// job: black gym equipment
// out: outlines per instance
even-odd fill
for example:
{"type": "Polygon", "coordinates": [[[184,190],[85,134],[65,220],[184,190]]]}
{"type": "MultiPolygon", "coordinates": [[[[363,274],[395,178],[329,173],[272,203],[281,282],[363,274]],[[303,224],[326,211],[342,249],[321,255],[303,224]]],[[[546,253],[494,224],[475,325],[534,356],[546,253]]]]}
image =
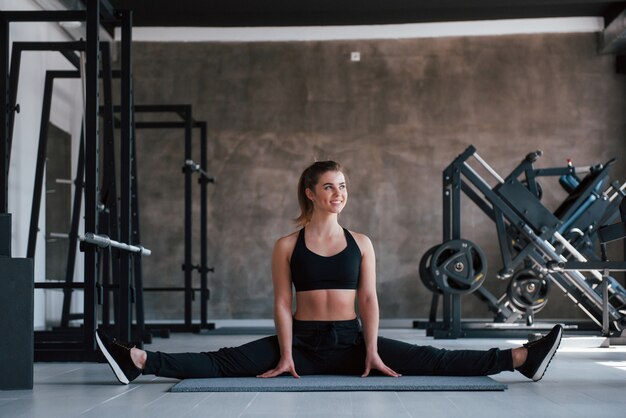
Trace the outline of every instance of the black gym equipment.
{"type": "MultiPolygon", "coordinates": [[[[186,287],[143,287],[141,257],[134,257],[131,280],[131,303],[135,304],[136,324],[131,323],[132,337],[140,347],[142,342],[150,343],[153,333],[160,336],[168,336],[170,331],[198,331],[202,329],[214,329],[214,324],[207,323],[206,304],[208,298],[207,273],[213,270],[207,267],[207,247],[206,224],[207,220],[206,185],[214,180],[206,174],[207,156],[206,122],[192,121],[190,106],[134,106],[135,111],[155,112],[174,109],[185,120],[190,118],[194,128],[201,128],[201,165],[196,164],[190,159],[185,162],[185,171],[201,173],[202,177],[199,181],[201,185],[201,266],[192,266],[201,272],[201,289],[191,289],[191,280],[186,281],[186,287]],[[186,291],[186,301],[192,301],[194,291],[200,290],[202,315],[200,325],[191,321],[191,306],[187,307],[186,324],[145,324],[143,301],[143,290],[148,291],[186,291]]],[[[117,202],[115,165],[114,124],[119,127],[119,120],[113,119],[113,112],[122,110],[119,106],[113,108],[110,91],[112,77],[120,78],[119,71],[110,71],[109,44],[102,44],[103,68],[102,74],[105,104],[101,110],[104,117],[103,161],[101,199],[98,207],[100,235],[86,234],[82,241],[95,244],[101,249],[98,253],[97,301],[102,307],[102,327],[118,327],[119,307],[118,295],[119,251],[108,251],[110,247],[132,252],[141,247],[119,243],[115,240],[119,234],[117,220],[117,202]],[[111,303],[110,295],[113,291],[115,323],[111,325],[110,310],[111,303]],[[112,234],[111,239],[102,233],[112,234]]],[[[65,340],[73,329],[68,321],[82,318],[82,314],[69,314],[72,290],[80,287],[83,283],[72,283],[74,270],[76,240],[82,185],[82,147],[78,157],[78,169],[72,216],[72,229],[68,235],[71,245],[68,257],[65,283],[36,283],[36,288],[63,288],[64,294],[61,324],[53,330],[56,338],[65,340]]],[[[43,168],[46,159],[45,144],[47,136],[43,132],[40,136],[40,143],[33,201],[29,245],[29,256],[33,258],[35,249],[39,204],[43,179],[43,168]]],[[[132,242],[141,242],[140,236],[136,161],[134,141],[130,160],[131,168],[132,242]]],[[[49,107],[52,90],[52,81],[56,78],[78,78],[80,74],[74,71],[47,71],[46,88],[44,92],[44,102],[49,107]]],[[[159,122],[159,128],[186,127],[184,122],[167,123],[159,122]]],[[[191,219],[186,217],[186,237],[191,237],[191,219]]],[[[42,118],[41,133],[48,127],[48,119],[42,118]]],[[[185,200],[186,207],[191,207],[190,189],[185,200]]],[[[37,332],[49,339],[53,332],[37,332]]],[[[144,249],[140,255],[149,255],[144,249]]],[[[146,126],[140,122],[132,125],[146,126]]],[[[133,130],[132,139],[136,137],[133,130]]]]}
{"type": "MultiPolygon", "coordinates": [[[[103,114],[105,128],[102,142],[103,154],[102,184],[99,195],[98,211],[99,215],[98,226],[100,233],[111,234],[113,241],[119,238],[118,200],[116,191],[115,154],[113,128],[111,76],[110,44],[101,42],[102,66],[101,74],[105,107],[103,114]]],[[[63,305],[60,325],[53,328],[53,332],[47,331],[37,331],[37,350],[41,343],[60,340],[67,341],[71,335],[81,330],[70,326],[70,321],[84,318],[82,313],[69,313],[73,289],[82,288],[83,283],[73,283],[78,233],[78,228],[83,188],[84,160],[84,140],[81,136],[78,157],[73,209],[71,213],[71,225],[69,234],[56,234],[69,239],[69,245],[64,282],[37,282],[34,287],[49,289],[63,289],[63,305]]],[[[44,92],[44,108],[42,114],[38,155],[27,255],[34,258],[38,229],[39,210],[46,154],[47,131],[53,82],[58,78],[80,78],[80,71],[47,71],[44,92]]],[[[118,295],[120,270],[120,260],[119,251],[112,251],[107,247],[99,246],[96,259],[98,275],[96,282],[97,302],[102,306],[102,323],[109,325],[109,292],[113,291],[116,299],[118,295]],[[111,271],[114,280],[111,284],[111,271]]],[[[134,291],[142,286],[140,257],[133,257],[133,266],[129,280],[130,284],[131,303],[135,304],[137,324],[133,325],[130,319],[134,340],[144,340],[142,293],[134,291]]],[[[138,238],[139,225],[135,221],[138,210],[135,194],[131,194],[133,242],[140,242],[138,238]]],[[[114,312],[116,318],[122,318],[120,304],[116,300],[114,312]]],[[[134,159],[131,158],[131,171],[134,172],[134,159]]],[[[132,178],[132,187],[135,188],[136,177],[132,178]]],[[[116,319],[115,327],[119,329],[119,323],[116,319]]],[[[120,72],[116,71],[116,77],[120,78],[120,72]]],[[[85,248],[81,243],[81,250],[85,248]]]]}
{"type": "MultiPolygon", "coordinates": [[[[192,332],[197,333],[203,330],[213,330],[216,324],[208,322],[207,313],[207,303],[210,297],[208,286],[208,273],[213,272],[213,268],[208,266],[207,254],[208,250],[207,223],[208,208],[207,203],[207,187],[209,183],[214,183],[215,179],[207,174],[207,147],[208,143],[206,122],[193,120],[192,105],[136,105],[133,110],[137,113],[170,113],[176,119],[146,122],[134,122],[135,129],[184,129],[184,162],[182,168],[185,180],[184,193],[185,197],[184,206],[184,260],[182,266],[184,274],[184,287],[174,286],[164,287],[144,286],[142,291],[153,292],[184,292],[184,323],[147,323],[144,327],[156,335],[167,337],[170,332],[192,332]],[[192,181],[194,173],[199,175],[198,182],[200,186],[200,264],[193,264],[192,225],[192,181]],[[192,158],[192,137],[193,129],[200,129],[200,164],[195,163],[192,158]],[[200,292],[200,323],[194,321],[192,315],[195,292],[200,292]],[[200,273],[200,288],[193,287],[193,271],[200,273]]],[[[114,107],[115,112],[119,111],[119,107],[114,107]]]]}
{"type": "MultiPolygon", "coordinates": [[[[86,21],[86,41],[71,42],[13,43],[17,50],[37,50],[60,51],[78,70],[81,61],[74,51],[85,51],[86,61],[84,81],[85,90],[84,147],[84,187],[85,204],[84,223],[85,231],[93,232],[98,231],[98,201],[99,141],[98,118],[99,74],[102,62],[100,50],[99,31],[102,24],[121,26],[121,44],[122,68],[121,72],[122,134],[121,144],[122,168],[126,167],[126,173],[130,174],[130,165],[128,159],[131,153],[132,91],[130,56],[132,21],[132,13],[128,11],[114,11],[106,0],[88,2],[86,11],[0,12],[0,29],[3,35],[1,44],[0,87],[4,92],[3,108],[0,112],[0,123],[2,127],[0,138],[0,214],[8,213],[8,174],[13,128],[13,119],[20,106],[16,103],[20,58],[11,61],[11,71],[9,75],[8,56],[10,43],[9,26],[10,22],[47,22],[86,21]]],[[[82,325],[79,329],[70,333],[39,333],[35,335],[35,360],[58,361],[94,361],[100,358],[93,338],[97,323],[97,246],[85,245],[84,250],[84,283],[63,284],[67,288],[80,288],[84,290],[82,325]]],[[[130,340],[130,281],[131,269],[129,252],[121,251],[119,255],[120,266],[119,283],[119,298],[116,337],[130,340]]],[[[120,202],[120,242],[130,243],[131,220],[130,175],[122,175],[121,180],[122,191],[120,202]]],[[[40,283],[46,285],[60,286],[56,283],[40,283]]]]}
{"type": "Polygon", "coordinates": [[[525,269],[517,272],[511,279],[507,288],[507,296],[512,305],[517,309],[525,312],[531,309],[533,313],[539,312],[542,308],[546,306],[550,289],[550,282],[548,278],[545,274],[536,271],[532,269],[525,269]]]}
{"type": "Polygon", "coordinates": [[[626,199],[621,199],[620,208],[621,222],[602,226],[598,231],[601,253],[601,261],[588,261],[580,258],[576,261],[549,261],[546,267],[550,272],[578,271],[602,271],[601,285],[595,290],[602,296],[602,334],[608,338],[604,345],[617,344],[626,345],[626,328],[619,329],[615,332],[611,332],[611,314],[609,306],[615,306],[626,307],[626,292],[616,280],[608,275],[613,271],[620,272],[626,271],[626,261],[609,261],[606,249],[607,243],[626,239],[626,199]]]}
{"type": "Polygon", "coordinates": [[[486,276],[487,266],[487,261],[485,256],[481,249],[470,241],[469,240],[450,240],[441,245],[436,247],[430,258],[429,266],[430,274],[438,289],[445,289],[445,292],[451,294],[466,294],[471,293],[481,286],[486,276]]]}
{"type": "MultiPolygon", "coordinates": [[[[598,326],[610,327],[614,331],[621,331],[626,325],[626,290],[615,281],[607,287],[608,297],[602,297],[600,284],[604,282],[600,273],[606,265],[595,252],[595,242],[607,239],[598,231],[618,231],[614,236],[620,236],[620,226],[608,226],[618,217],[618,208],[625,194],[626,184],[608,183],[609,168],[614,161],[585,168],[575,168],[571,162],[564,167],[536,169],[533,165],[541,155],[542,151],[530,152],[507,177],[503,178],[479,156],[474,147],[470,146],[443,171],[443,243],[429,249],[420,260],[420,279],[433,294],[429,319],[426,323],[415,321],[414,326],[426,328],[428,335],[438,338],[505,336],[526,336],[531,326],[535,330],[549,327],[554,324],[537,324],[533,315],[546,306],[551,286],[556,284],[598,326]],[[497,279],[509,280],[508,290],[498,298],[481,285],[487,273],[485,256],[476,245],[461,238],[461,197],[463,193],[495,223],[503,266],[497,273],[497,279]],[[494,315],[494,323],[471,323],[461,321],[461,297],[470,293],[476,295],[494,315]],[[542,191],[536,179],[559,175],[559,181],[569,195],[553,214],[540,201],[542,191]],[[497,181],[493,188],[469,163],[470,157],[497,181]],[[439,297],[443,298],[443,319],[437,320],[439,297]],[[568,260],[588,263],[586,267],[572,268],[580,265],[568,260]],[[590,271],[590,277],[583,275],[580,271],[590,271]],[[568,266],[558,270],[559,263],[564,263],[568,266]],[[587,174],[581,180],[577,175],[581,173],[587,174]]],[[[581,322],[565,326],[580,329],[590,326],[581,322]]]]}

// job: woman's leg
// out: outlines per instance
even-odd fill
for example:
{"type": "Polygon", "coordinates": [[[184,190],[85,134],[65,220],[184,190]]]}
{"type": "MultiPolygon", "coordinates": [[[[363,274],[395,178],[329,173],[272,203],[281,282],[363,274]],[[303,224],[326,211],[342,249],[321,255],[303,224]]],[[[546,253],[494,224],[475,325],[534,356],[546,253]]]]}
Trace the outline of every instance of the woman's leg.
{"type": "Polygon", "coordinates": [[[496,347],[486,351],[478,350],[450,350],[435,348],[431,346],[419,346],[395,340],[379,337],[378,342],[378,351],[384,363],[396,372],[405,375],[446,375],[469,376],[497,374],[503,371],[514,371],[513,364],[512,349],[501,350],[496,347]]]}
{"type": "Polygon", "coordinates": [[[277,336],[266,337],[234,348],[222,348],[214,352],[194,353],[167,353],[146,351],[147,357],[142,373],[181,379],[188,378],[227,377],[234,377],[255,376],[275,367],[279,360],[280,354],[277,336]]]}

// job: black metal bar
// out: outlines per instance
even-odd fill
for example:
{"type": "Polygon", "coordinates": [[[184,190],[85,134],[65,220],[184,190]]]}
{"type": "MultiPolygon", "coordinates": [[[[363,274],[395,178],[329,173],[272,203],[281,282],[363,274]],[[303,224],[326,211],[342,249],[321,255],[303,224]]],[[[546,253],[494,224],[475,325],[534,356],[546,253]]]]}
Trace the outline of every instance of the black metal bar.
{"type": "Polygon", "coordinates": [[[4,18],[11,22],[53,22],[76,21],[86,21],[88,18],[85,11],[6,11],[2,13],[4,18]]]}
{"type": "MultiPolygon", "coordinates": [[[[121,70],[122,74],[121,85],[121,140],[120,151],[121,161],[120,184],[120,241],[131,243],[132,220],[131,215],[131,179],[132,127],[132,78],[131,53],[132,11],[119,11],[122,22],[121,35],[121,70]]],[[[120,255],[120,281],[119,302],[118,306],[119,312],[117,319],[119,326],[118,337],[124,341],[129,341],[131,337],[131,292],[130,288],[131,274],[130,254],[123,251],[120,255]]]]}
{"type": "MultiPolygon", "coordinates": [[[[207,213],[208,209],[207,204],[207,179],[202,177],[200,180],[201,195],[200,220],[200,266],[201,298],[200,302],[201,316],[201,322],[202,326],[206,326],[207,322],[207,302],[209,298],[208,283],[207,246],[207,213]]],[[[207,170],[207,127],[206,122],[200,125],[200,135],[201,157],[200,167],[205,173],[207,170]]]]}
{"type": "MultiPolygon", "coordinates": [[[[152,291],[156,292],[163,291],[177,291],[186,292],[188,289],[185,287],[144,287],[143,290],[146,291],[152,291]]],[[[200,288],[191,288],[192,291],[202,291],[202,290],[201,286],[200,288]]]]}
{"type": "MultiPolygon", "coordinates": [[[[138,178],[137,161],[136,142],[135,119],[133,114],[132,123],[132,137],[131,176],[131,188],[132,192],[131,197],[131,220],[133,226],[131,235],[132,237],[132,243],[137,244],[141,243],[140,224],[139,199],[138,178]]],[[[142,261],[141,257],[133,257],[133,273],[135,293],[135,304],[136,326],[139,335],[143,336],[145,331],[145,318],[143,292],[143,276],[142,261]]]]}
{"type": "Polygon", "coordinates": [[[168,129],[185,128],[186,125],[185,122],[170,122],[164,121],[166,122],[136,122],[136,129],[168,129]]]}
{"type": "Polygon", "coordinates": [[[8,181],[9,159],[9,149],[8,142],[9,126],[8,127],[9,96],[9,23],[3,12],[0,16],[0,92],[3,96],[2,105],[2,109],[0,109],[0,201],[0,214],[8,213],[8,181]]]}
{"type": "MultiPolygon", "coordinates": [[[[108,234],[112,239],[117,241],[119,237],[118,210],[117,211],[118,199],[116,182],[115,145],[115,130],[113,124],[112,72],[111,63],[111,47],[109,43],[101,42],[102,66],[101,74],[104,99],[103,112],[104,133],[103,168],[103,203],[109,212],[108,221],[108,234]]],[[[110,269],[103,269],[103,283],[106,285],[110,284],[112,276],[116,285],[120,274],[120,259],[116,249],[111,248],[107,251],[112,255],[110,260],[111,266],[110,271],[112,275],[106,276],[110,269]]],[[[102,323],[107,326],[110,322],[110,295],[105,292],[102,302],[102,323]]],[[[114,306],[117,306],[118,293],[114,293],[114,306]]]]}
{"type": "MultiPolygon", "coordinates": [[[[185,243],[184,247],[184,273],[185,287],[190,290],[185,293],[185,307],[184,311],[186,325],[191,326],[192,318],[192,294],[191,290],[192,284],[192,272],[191,268],[192,264],[192,172],[189,170],[185,170],[184,175],[185,205],[184,210],[185,226],[184,239],[185,243]]],[[[191,106],[186,106],[184,110],[185,120],[186,125],[185,130],[185,140],[184,161],[192,158],[192,127],[191,106]]]]}
{"type": "Polygon", "coordinates": [[[505,223],[504,217],[501,210],[495,206],[494,211],[494,221],[496,226],[496,230],[500,248],[500,250],[504,268],[511,269],[510,273],[513,273],[512,269],[513,269],[512,263],[510,239],[507,233],[507,229],[505,223]]]}
{"type": "Polygon", "coordinates": [[[431,306],[429,312],[429,320],[431,323],[435,323],[437,319],[437,314],[439,302],[439,296],[441,296],[437,293],[433,292],[431,299],[431,306]]]}
{"type": "MultiPolygon", "coordinates": [[[[457,164],[451,164],[443,173],[443,243],[453,238],[452,224],[454,223],[454,208],[455,204],[453,200],[453,195],[452,190],[455,186],[455,179],[457,180],[456,184],[460,186],[460,182],[458,172],[457,164]]],[[[443,304],[442,305],[442,318],[443,326],[449,331],[452,327],[453,319],[454,315],[452,302],[450,294],[443,294],[442,297],[443,304]]]]}
{"type": "Polygon", "coordinates": [[[80,66],[80,57],[73,52],[72,52],[68,50],[60,50],[59,52],[73,65],[77,68],[81,67],[80,66]]]}
{"type": "Polygon", "coordinates": [[[40,211],[44,178],[44,171],[46,163],[48,132],[54,79],[46,72],[41,118],[40,123],[40,130],[34,184],[29,231],[29,236],[27,246],[27,258],[34,259],[36,246],[40,211]]]}
{"type": "Polygon", "coordinates": [[[113,7],[108,0],[100,0],[101,7],[100,10],[100,14],[102,21],[118,21],[115,11],[113,7]]]}
{"type": "Polygon", "coordinates": [[[14,42],[12,47],[16,47],[23,51],[86,51],[86,43],[83,41],[69,41],[67,42],[14,42]]]}
{"type": "MultiPolygon", "coordinates": [[[[84,154],[85,152],[84,125],[81,124],[80,142],[78,160],[74,185],[74,196],[72,213],[71,218],[71,228],[69,234],[68,256],[67,260],[65,284],[72,284],[73,280],[77,247],[78,231],[80,220],[80,214],[81,210],[84,178],[84,154]]],[[[66,327],[69,325],[69,320],[72,290],[69,289],[64,292],[64,297],[61,321],[61,326],[66,327]]]]}
{"type": "MultiPolygon", "coordinates": [[[[111,285],[112,276],[111,271],[111,262],[119,258],[116,256],[112,256],[113,248],[109,247],[102,249],[99,253],[100,263],[98,283],[103,287],[111,285]]],[[[111,298],[109,292],[102,292],[102,294],[98,294],[98,302],[102,305],[101,320],[102,326],[109,326],[111,321],[110,304],[111,298]]],[[[111,224],[112,220],[110,214],[105,210],[100,212],[99,224],[102,233],[111,234],[111,224]]]]}
{"type": "Polygon", "coordinates": [[[185,104],[167,104],[165,105],[137,105],[135,110],[138,112],[172,112],[176,113],[180,115],[182,120],[186,122],[191,116],[190,111],[190,106],[185,104]]]}
{"type": "Polygon", "coordinates": [[[21,48],[14,46],[11,55],[11,59],[9,79],[9,102],[7,112],[8,110],[8,135],[7,139],[8,143],[8,164],[10,165],[14,124],[15,114],[17,110],[16,104],[21,60],[21,48]]]}
{"type": "MultiPolygon", "coordinates": [[[[99,82],[98,78],[99,68],[99,20],[100,0],[87,3],[86,48],[86,90],[85,129],[86,133],[85,162],[85,206],[84,223],[85,231],[97,231],[97,207],[99,191],[98,178],[99,150],[99,130],[98,126],[99,94],[99,82]]],[[[85,352],[95,352],[96,349],[94,335],[97,324],[96,305],[96,278],[97,274],[96,257],[96,248],[92,246],[84,246],[84,280],[85,284],[84,301],[83,347],[85,352]]]]}
{"type": "MultiPolygon", "coordinates": [[[[83,282],[73,282],[69,283],[65,282],[35,282],[33,286],[37,289],[63,289],[67,290],[78,289],[84,289],[85,285],[83,282]]],[[[65,327],[67,325],[61,325],[65,327]]]]}
{"type": "MultiPolygon", "coordinates": [[[[162,113],[171,112],[179,115],[183,122],[187,119],[187,115],[189,112],[190,105],[186,104],[149,104],[139,105],[139,104],[135,106],[135,112],[144,113],[162,113]]],[[[121,111],[121,106],[117,105],[114,107],[114,111],[117,112],[121,111]]],[[[113,71],[114,79],[118,75],[116,71],[113,71]]]]}

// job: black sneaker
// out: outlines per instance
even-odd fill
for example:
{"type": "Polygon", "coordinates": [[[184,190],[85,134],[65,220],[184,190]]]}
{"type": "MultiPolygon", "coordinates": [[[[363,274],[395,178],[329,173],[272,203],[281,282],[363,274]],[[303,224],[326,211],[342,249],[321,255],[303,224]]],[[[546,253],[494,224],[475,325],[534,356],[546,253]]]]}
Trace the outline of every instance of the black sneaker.
{"type": "Polygon", "coordinates": [[[128,384],[141,374],[141,370],[135,366],[131,358],[130,351],[133,346],[121,342],[114,338],[111,342],[110,338],[102,330],[98,329],[96,332],[96,339],[98,346],[108,362],[119,381],[124,384],[128,384]]]}
{"type": "Polygon", "coordinates": [[[560,343],[563,329],[561,325],[556,325],[546,336],[538,340],[524,344],[528,351],[527,358],[523,365],[517,368],[518,371],[535,382],[540,380],[543,376],[560,343]]]}

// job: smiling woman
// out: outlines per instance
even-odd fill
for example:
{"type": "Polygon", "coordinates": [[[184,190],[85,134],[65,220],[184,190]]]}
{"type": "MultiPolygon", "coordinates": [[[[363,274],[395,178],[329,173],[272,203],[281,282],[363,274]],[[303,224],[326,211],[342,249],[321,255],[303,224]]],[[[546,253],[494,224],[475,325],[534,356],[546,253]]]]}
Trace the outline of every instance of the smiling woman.
{"type": "Polygon", "coordinates": [[[545,338],[512,350],[491,349],[486,351],[468,350],[452,351],[410,344],[378,336],[379,312],[376,284],[376,266],[373,246],[368,236],[343,228],[337,220],[346,204],[348,196],[345,177],[338,162],[324,161],[315,163],[303,171],[298,184],[298,197],[301,213],[296,222],[303,228],[276,241],[272,258],[272,276],[274,291],[274,316],[277,335],[263,338],[235,348],[223,348],[215,352],[173,354],[143,351],[122,342],[112,341],[99,329],[96,334],[97,342],[120,382],[127,384],[142,373],[175,378],[226,377],[256,376],[266,378],[287,374],[297,377],[304,375],[334,374],[367,376],[372,372],[394,377],[402,375],[488,375],[516,369],[534,381],[540,380],[560,343],[563,328],[558,324],[545,338]],[[292,299],[294,287],[296,295],[295,312],[292,299]],[[354,306],[358,306],[360,322],[354,306]]]}
{"type": "Polygon", "coordinates": [[[335,203],[343,199],[343,203],[338,213],[343,209],[347,200],[347,192],[345,176],[341,171],[341,167],[339,163],[332,161],[322,161],[313,164],[303,171],[298,184],[298,197],[301,213],[295,221],[299,225],[303,227],[310,222],[314,211],[315,199],[318,192],[320,193],[318,205],[322,202],[322,197],[335,197],[335,203]],[[333,196],[333,190],[338,191],[337,196],[333,196]],[[323,182],[319,179],[324,176],[323,182]]]}

